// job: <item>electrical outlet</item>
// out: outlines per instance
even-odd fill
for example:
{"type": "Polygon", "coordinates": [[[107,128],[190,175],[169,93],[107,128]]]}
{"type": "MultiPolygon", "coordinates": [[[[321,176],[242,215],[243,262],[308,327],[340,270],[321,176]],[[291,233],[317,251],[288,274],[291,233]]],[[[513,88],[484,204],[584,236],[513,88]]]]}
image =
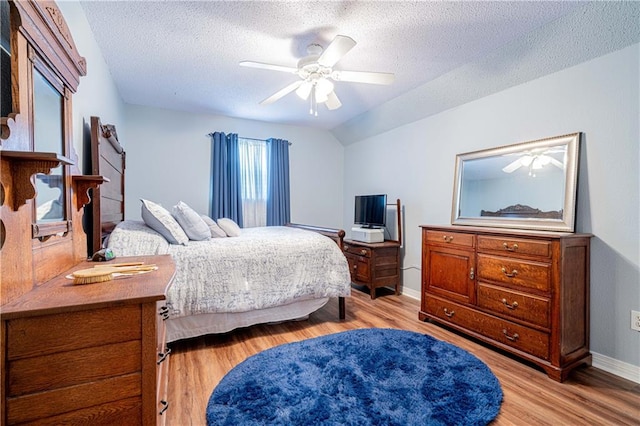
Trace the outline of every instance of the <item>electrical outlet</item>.
{"type": "Polygon", "coordinates": [[[640,311],[633,311],[632,309],[631,314],[631,327],[633,330],[640,331],[640,311]]]}

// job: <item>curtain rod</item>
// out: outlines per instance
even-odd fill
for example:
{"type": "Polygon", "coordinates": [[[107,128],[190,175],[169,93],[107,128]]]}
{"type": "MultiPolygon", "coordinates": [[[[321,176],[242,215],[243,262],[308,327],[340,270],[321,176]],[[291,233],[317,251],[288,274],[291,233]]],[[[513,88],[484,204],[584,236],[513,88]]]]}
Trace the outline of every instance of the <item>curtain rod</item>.
{"type": "MultiPolygon", "coordinates": [[[[244,139],[257,141],[266,142],[266,140],[262,139],[252,138],[240,136],[238,136],[239,138],[244,139]]],[[[206,136],[212,137],[214,134],[215,133],[210,133],[206,136]]],[[[288,142],[288,145],[291,146],[292,144],[292,142],[288,142]]]]}

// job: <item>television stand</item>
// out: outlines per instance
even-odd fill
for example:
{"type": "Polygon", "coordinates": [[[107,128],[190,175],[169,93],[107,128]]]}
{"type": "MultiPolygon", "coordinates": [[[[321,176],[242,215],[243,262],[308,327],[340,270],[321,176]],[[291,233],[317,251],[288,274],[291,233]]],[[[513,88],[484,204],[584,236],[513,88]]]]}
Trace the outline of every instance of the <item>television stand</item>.
{"type": "Polygon", "coordinates": [[[385,241],[377,243],[369,243],[353,240],[345,239],[343,249],[348,262],[351,275],[352,282],[358,284],[367,286],[370,291],[371,298],[375,300],[376,294],[376,289],[380,287],[393,286],[395,290],[395,294],[399,295],[400,272],[399,261],[400,243],[396,241],[385,241]]]}
{"type": "Polygon", "coordinates": [[[343,251],[348,261],[352,283],[367,286],[370,291],[371,299],[376,299],[376,289],[380,287],[394,287],[396,296],[400,293],[400,248],[402,244],[402,220],[401,203],[398,198],[392,205],[396,206],[397,228],[397,240],[390,240],[384,241],[384,233],[381,242],[373,242],[357,241],[355,237],[357,235],[353,230],[366,231],[368,229],[356,228],[352,229],[353,239],[344,239],[343,251]]]}

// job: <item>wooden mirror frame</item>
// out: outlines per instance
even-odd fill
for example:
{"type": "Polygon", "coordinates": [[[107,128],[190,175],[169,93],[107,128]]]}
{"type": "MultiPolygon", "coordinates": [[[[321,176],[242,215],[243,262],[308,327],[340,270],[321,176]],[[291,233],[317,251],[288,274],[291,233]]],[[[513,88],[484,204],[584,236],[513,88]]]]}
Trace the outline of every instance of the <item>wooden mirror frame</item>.
{"type": "MultiPolygon", "coordinates": [[[[21,152],[38,152],[38,147],[34,138],[34,93],[33,82],[35,69],[61,94],[62,132],[59,152],[40,152],[44,155],[57,155],[61,157],[62,175],[63,215],[62,219],[44,223],[37,221],[35,202],[30,203],[32,236],[43,241],[51,236],[64,234],[72,230],[71,220],[73,215],[71,203],[72,166],[71,129],[72,114],[71,95],[76,91],[80,76],[86,75],[86,64],[84,58],[79,55],[65,21],[54,1],[24,1],[2,0],[7,1],[10,18],[11,76],[11,87],[12,105],[11,112],[0,120],[2,150],[14,151],[13,158],[21,152]]],[[[17,181],[11,184],[12,191],[25,191],[20,187],[33,185],[33,181],[29,182],[17,181]]],[[[43,168],[35,172],[49,174],[52,168],[43,168]]],[[[23,164],[29,157],[19,159],[23,164]]]]}
{"type": "MultiPolygon", "coordinates": [[[[466,225],[554,231],[574,232],[575,222],[575,209],[578,172],[580,133],[565,135],[490,149],[460,154],[456,155],[456,160],[451,223],[455,225],[466,225]],[[519,186],[511,187],[513,193],[506,197],[512,201],[503,206],[477,209],[477,214],[466,214],[463,202],[465,191],[465,165],[468,169],[472,161],[482,160],[491,163],[493,176],[503,173],[503,166],[510,165],[517,156],[537,157],[553,147],[564,147],[562,166],[563,185],[561,197],[561,204],[557,210],[539,209],[531,197],[527,198],[531,193],[519,186]]],[[[502,187],[510,179],[500,179],[502,187]]],[[[547,191],[543,188],[535,192],[539,195],[547,191]]],[[[557,164],[558,160],[550,160],[557,164]]],[[[485,183],[491,179],[484,179],[485,183]]],[[[484,181],[477,178],[478,182],[484,181]]]]}

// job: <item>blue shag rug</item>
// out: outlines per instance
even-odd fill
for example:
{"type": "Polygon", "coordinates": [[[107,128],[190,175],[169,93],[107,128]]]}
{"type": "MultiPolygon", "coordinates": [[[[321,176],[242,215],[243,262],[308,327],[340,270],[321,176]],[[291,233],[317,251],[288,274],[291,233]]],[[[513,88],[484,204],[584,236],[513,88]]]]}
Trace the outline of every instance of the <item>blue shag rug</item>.
{"type": "Polygon", "coordinates": [[[484,425],[492,421],[499,412],[503,394],[498,380],[486,365],[473,355],[457,347],[429,336],[402,330],[373,328],[354,330],[283,345],[269,349],[250,357],[231,370],[220,382],[210,397],[206,412],[208,425],[484,425]]]}

